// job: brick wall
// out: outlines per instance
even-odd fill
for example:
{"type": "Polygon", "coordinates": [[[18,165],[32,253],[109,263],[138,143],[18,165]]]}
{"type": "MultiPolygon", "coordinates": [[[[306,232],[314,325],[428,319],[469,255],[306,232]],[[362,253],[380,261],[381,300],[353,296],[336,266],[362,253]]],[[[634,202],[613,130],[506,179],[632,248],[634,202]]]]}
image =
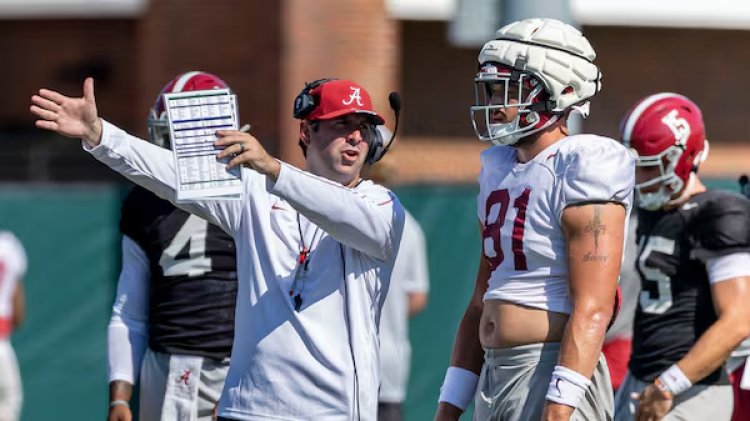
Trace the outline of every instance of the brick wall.
{"type": "Polygon", "coordinates": [[[136,59],[136,47],[132,36],[135,26],[135,21],[106,19],[102,20],[46,20],[2,21],[0,25],[0,55],[3,63],[0,75],[0,181],[51,180],[55,181],[88,179],[111,180],[119,178],[81,152],[78,142],[49,135],[33,127],[33,117],[29,114],[30,98],[40,87],[47,87],[71,95],[81,95],[84,76],[90,75],[96,78],[96,94],[101,112],[126,127],[133,127],[138,120],[131,105],[136,97],[133,87],[132,64],[136,59]]]}
{"type": "Polygon", "coordinates": [[[35,21],[3,21],[0,25],[0,53],[3,63],[0,80],[2,91],[0,98],[0,125],[6,126],[29,125],[33,120],[28,111],[31,96],[40,86],[56,89],[68,94],[81,94],[83,79],[87,75],[92,74],[99,80],[96,89],[101,108],[129,125],[133,123],[132,104],[135,92],[132,88],[134,82],[130,70],[136,58],[136,47],[132,36],[136,23],[129,20],[39,20],[35,21]]]}
{"type": "Polygon", "coordinates": [[[80,94],[84,76],[93,75],[97,79],[96,92],[100,114],[135,134],[146,136],[145,122],[148,110],[163,85],[179,73],[195,69],[216,73],[228,82],[239,97],[242,123],[253,123],[254,131],[272,153],[278,153],[279,134],[280,36],[280,2],[232,0],[151,0],[145,15],[134,19],[27,20],[3,21],[0,25],[0,51],[4,64],[1,76],[3,94],[0,98],[0,180],[121,180],[81,152],[78,143],[55,138],[43,142],[37,139],[51,136],[34,128],[28,109],[30,95],[42,85],[70,94],[80,94]]]}
{"type": "MultiPolygon", "coordinates": [[[[456,48],[448,44],[446,22],[395,22],[387,17],[383,0],[313,0],[258,1],[236,0],[152,0],[144,16],[135,19],[47,20],[3,21],[0,27],[0,53],[4,59],[0,105],[0,126],[4,139],[0,151],[0,179],[99,179],[97,167],[70,142],[54,141],[48,145],[11,139],[43,136],[33,129],[28,109],[29,95],[41,85],[72,94],[79,93],[82,78],[89,73],[97,76],[97,97],[102,115],[130,130],[144,136],[146,112],[163,84],[180,72],[196,68],[219,74],[239,93],[241,120],[253,124],[254,131],[272,153],[298,165],[305,165],[297,146],[298,124],[291,116],[292,101],[305,82],[321,77],[353,78],[371,92],[377,109],[393,124],[387,101],[388,92],[397,88],[403,95],[402,133],[390,156],[399,161],[401,181],[472,181],[478,169],[477,150],[483,147],[472,135],[468,109],[472,101],[477,49],[456,48]],[[60,170],[43,172],[51,164],[60,170]]],[[[737,173],[750,158],[750,122],[743,99],[750,86],[745,69],[750,59],[741,53],[750,40],[750,31],[734,31],[640,28],[588,27],[583,29],[599,54],[598,61],[604,74],[604,90],[592,102],[592,116],[585,124],[585,130],[616,137],[621,117],[638,98],[659,90],[674,90],[688,95],[702,106],[714,152],[704,168],[721,176],[737,173]]]]}
{"type": "Polygon", "coordinates": [[[672,91],[684,94],[694,100],[702,109],[707,129],[707,136],[716,145],[726,142],[748,142],[750,138],[750,120],[744,96],[750,89],[750,80],[747,69],[750,64],[750,56],[743,53],[750,42],[750,31],[700,30],[691,29],[651,28],[585,27],[584,31],[598,53],[597,61],[601,67],[603,75],[603,91],[592,102],[592,117],[586,129],[609,135],[616,135],[621,118],[638,99],[655,92],[672,91]]]}
{"type": "Polygon", "coordinates": [[[449,45],[447,39],[447,25],[442,22],[423,22],[407,21],[402,23],[402,64],[401,73],[404,101],[404,117],[403,136],[458,137],[468,138],[474,135],[469,118],[469,108],[474,102],[473,79],[477,70],[476,57],[479,49],[457,48],[449,45]]]}
{"type": "MultiPolygon", "coordinates": [[[[750,90],[750,79],[747,74],[750,56],[741,53],[750,42],[750,31],[601,27],[585,27],[584,32],[598,53],[597,62],[603,72],[603,91],[592,100],[592,116],[586,123],[586,130],[616,137],[621,118],[640,97],[659,91],[676,91],[691,97],[702,107],[709,137],[716,142],[746,141],[750,136],[750,118],[742,96],[750,90]]],[[[404,134],[426,136],[468,136],[472,134],[468,117],[468,108],[473,100],[473,79],[478,49],[453,48],[446,41],[447,25],[441,22],[403,22],[403,49],[402,82],[404,86],[405,112],[410,116],[404,125],[404,134]]]]}
{"type": "MultiPolygon", "coordinates": [[[[598,53],[597,61],[604,75],[602,92],[592,100],[592,115],[584,124],[584,131],[617,137],[621,118],[640,97],[659,91],[676,91],[691,97],[702,107],[712,151],[702,170],[703,174],[716,177],[733,177],[740,172],[750,170],[750,119],[742,95],[750,90],[750,79],[746,77],[750,56],[739,54],[750,41],[750,31],[735,31],[602,27],[585,27],[584,32],[598,53]]],[[[447,181],[474,181],[480,165],[476,153],[484,147],[473,135],[468,109],[473,100],[473,80],[478,49],[457,48],[449,45],[446,38],[447,28],[445,22],[402,22],[402,60],[401,75],[404,88],[404,129],[400,147],[393,151],[392,157],[398,160],[400,182],[447,181]]]]}
{"type": "Polygon", "coordinates": [[[144,88],[139,90],[137,108],[145,113],[164,84],[179,73],[190,70],[202,70],[217,74],[230,85],[239,98],[241,121],[253,125],[253,131],[272,152],[277,152],[280,135],[278,124],[281,38],[280,31],[280,1],[213,0],[209,2],[202,0],[152,0],[146,16],[139,23],[137,33],[139,59],[136,70],[144,88]]]}

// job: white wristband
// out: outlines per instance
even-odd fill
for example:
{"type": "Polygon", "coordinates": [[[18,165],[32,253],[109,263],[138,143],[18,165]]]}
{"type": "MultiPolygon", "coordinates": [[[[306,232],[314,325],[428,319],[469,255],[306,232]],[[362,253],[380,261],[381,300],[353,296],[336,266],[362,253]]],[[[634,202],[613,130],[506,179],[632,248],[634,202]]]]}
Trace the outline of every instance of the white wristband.
{"type": "Polygon", "coordinates": [[[464,411],[468,407],[475,394],[479,378],[476,374],[468,370],[458,367],[451,366],[447,370],[443,384],[440,390],[439,402],[446,402],[464,411]]]}
{"type": "Polygon", "coordinates": [[[562,366],[556,366],[553,372],[546,396],[546,400],[576,408],[579,403],[592,383],[591,380],[579,373],[562,366]]]}
{"type": "Polygon", "coordinates": [[[692,387],[692,383],[678,366],[674,364],[661,374],[658,378],[661,383],[675,396],[683,392],[692,387]]]}
{"type": "Polygon", "coordinates": [[[120,406],[124,406],[128,408],[130,407],[129,404],[129,402],[125,400],[115,400],[110,402],[110,407],[120,406]]]}

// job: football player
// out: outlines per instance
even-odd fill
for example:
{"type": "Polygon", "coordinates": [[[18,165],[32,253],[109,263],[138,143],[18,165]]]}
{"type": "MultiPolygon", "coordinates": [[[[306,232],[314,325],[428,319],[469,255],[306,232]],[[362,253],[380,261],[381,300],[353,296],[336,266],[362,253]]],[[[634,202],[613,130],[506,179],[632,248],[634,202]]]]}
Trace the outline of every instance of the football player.
{"type": "Polygon", "coordinates": [[[27,257],[23,245],[10,231],[0,231],[0,421],[16,421],[20,419],[23,394],[20,374],[16,357],[10,341],[10,335],[14,329],[20,326],[25,318],[25,301],[22,282],[27,269],[27,257]]]}
{"type": "MultiPolygon", "coordinates": [[[[237,130],[217,131],[218,160],[227,160],[230,168],[241,166],[244,190],[240,200],[199,200],[177,206],[208,220],[232,235],[237,246],[238,290],[232,359],[219,405],[219,419],[252,420],[342,420],[375,421],[377,414],[379,379],[378,321],[400,243],[404,222],[404,210],[394,193],[359,176],[365,163],[375,163],[386,151],[375,127],[386,121],[374,111],[368,91],[352,81],[325,79],[306,85],[294,101],[293,116],[299,120],[299,140],[306,155],[306,170],[298,169],[271,156],[253,135],[237,130]]],[[[131,136],[98,116],[92,78],[84,82],[83,97],[73,98],[43,88],[32,99],[31,112],[40,118],[35,125],[72,138],[81,138],[85,149],[100,161],[163,198],[176,201],[177,173],[169,151],[131,136]]]]}
{"type": "MultiPolygon", "coordinates": [[[[733,390],[734,398],[734,406],[733,410],[732,421],[742,421],[750,419],[750,369],[745,369],[750,366],[746,363],[750,362],[750,338],[748,338],[736,349],[732,353],[726,364],[726,368],[729,375],[733,390]]],[[[746,197],[750,198],[750,183],[747,175],[742,175],[739,180],[740,190],[746,197]]]]}
{"type": "Polygon", "coordinates": [[[707,190],[697,175],[699,166],[709,152],[700,108],[685,96],[673,93],[658,93],[640,100],[625,117],[621,130],[622,142],[637,155],[636,200],[638,223],[636,237],[639,245],[636,266],[641,278],[641,291],[634,321],[633,345],[628,375],[616,397],[616,420],[729,420],[732,413],[732,391],[723,364],[732,351],[750,334],[750,236],[750,203],[742,195],[720,190],[707,190]]]}
{"type": "Polygon", "coordinates": [[[587,113],[589,99],[600,90],[600,69],[593,63],[595,52],[585,37],[574,27],[553,19],[528,19],[507,24],[481,49],[475,84],[477,103],[471,108],[476,135],[497,145],[481,153],[481,170],[479,178],[478,215],[482,237],[480,261],[474,292],[460,325],[441,394],[436,420],[457,420],[475,393],[475,420],[608,420],[613,413],[612,390],[606,364],[601,352],[604,335],[613,313],[627,222],[631,207],[634,181],[634,160],[631,154],[615,140],[595,135],[569,135],[567,119],[572,111],[587,113]]]}
{"type": "MultiPolygon", "coordinates": [[[[234,311],[237,289],[236,253],[233,239],[217,226],[177,208],[142,187],[135,187],[127,196],[122,207],[120,227],[122,234],[122,266],[108,336],[110,395],[109,421],[128,421],[133,418],[129,406],[133,385],[140,381],[140,420],[147,421],[185,419],[209,421],[222,390],[229,364],[234,326],[234,311]]],[[[163,94],[190,91],[229,88],[218,76],[203,72],[192,71],[180,75],[168,83],[157,97],[148,119],[149,140],[160,146],[171,147],[163,94]]]]}

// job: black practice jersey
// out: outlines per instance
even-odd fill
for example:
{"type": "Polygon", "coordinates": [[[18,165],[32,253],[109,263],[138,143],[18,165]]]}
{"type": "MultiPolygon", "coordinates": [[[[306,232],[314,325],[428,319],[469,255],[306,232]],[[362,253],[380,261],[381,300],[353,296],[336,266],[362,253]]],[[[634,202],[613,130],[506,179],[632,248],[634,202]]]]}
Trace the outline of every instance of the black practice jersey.
{"type": "Polygon", "coordinates": [[[150,348],[159,352],[204,356],[221,359],[230,355],[233,337],[237,285],[235,244],[232,238],[219,228],[202,219],[176,208],[143,188],[136,187],[127,196],[122,207],[120,227],[122,234],[132,238],[145,252],[150,266],[148,331],[150,348]]]}
{"type": "MultiPolygon", "coordinates": [[[[636,268],[640,275],[642,288],[634,319],[633,348],[628,370],[638,379],[650,382],[670,366],[682,359],[700,337],[717,319],[711,293],[705,261],[709,258],[750,251],[750,201],[739,195],[725,191],[709,191],[694,196],[680,207],[669,211],[638,211],[637,239],[639,246],[636,268]]],[[[722,367],[697,383],[704,384],[726,384],[727,380],[722,367]]]]}

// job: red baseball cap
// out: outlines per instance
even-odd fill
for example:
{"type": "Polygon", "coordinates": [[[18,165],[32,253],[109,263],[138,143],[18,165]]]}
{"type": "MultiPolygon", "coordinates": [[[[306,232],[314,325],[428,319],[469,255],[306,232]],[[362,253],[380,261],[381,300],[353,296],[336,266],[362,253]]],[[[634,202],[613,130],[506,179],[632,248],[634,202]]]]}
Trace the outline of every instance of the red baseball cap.
{"type": "Polygon", "coordinates": [[[332,80],[324,83],[315,88],[311,93],[318,98],[318,106],[306,118],[310,120],[324,120],[333,119],[345,115],[354,113],[359,114],[366,114],[372,116],[373,120],[376,125],[383,125],[386,121],[373,110],[372,102],[369,94],[363,87],[358,84],[348,80],[332,80]]]}

